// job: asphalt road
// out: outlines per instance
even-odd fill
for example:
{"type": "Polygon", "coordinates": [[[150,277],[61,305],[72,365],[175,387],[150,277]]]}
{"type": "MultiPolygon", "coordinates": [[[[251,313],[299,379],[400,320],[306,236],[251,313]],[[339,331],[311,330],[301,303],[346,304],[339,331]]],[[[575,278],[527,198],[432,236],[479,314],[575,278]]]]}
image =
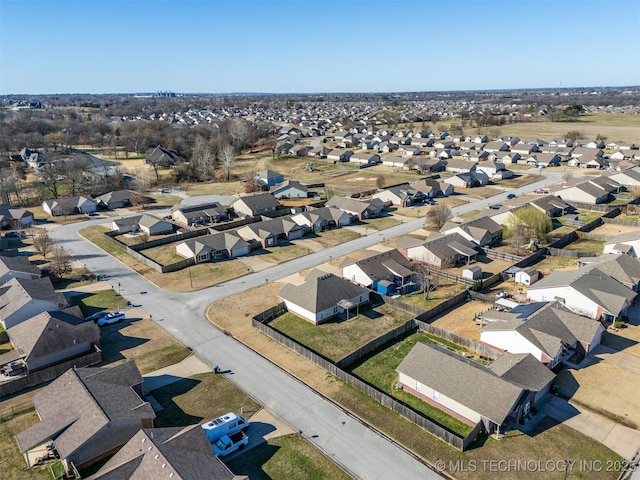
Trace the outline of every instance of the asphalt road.
{"type": "MultiPolygon", "coordinates": [[[[124,296],[135,304],[141,304],[156,322],[211,364],[231,371],[230,378],[240,387],[299,431],[329,457],[356,478],[371,479],[434,479],[440,476],[392,441],[371,429],[271,363],[211,325],[204,317],[207,306],[222,298],[321,264],[329,260],[378,243],[385,239],[403,235],[422,227],[423,219],[412,221],[315,253],[212,287],[195,292],[179,293],[162,290],[77,234],[78,230],[92,223],[105,223],[104,218],[57,227],[50,230],[50,236],[56,240],[75,258],[96,274],[105,275],[114,288],[120,288],[124,296]]],[[[451,214],[456,215],[477,209],[486,202],[494,203],[505,200],[507,193],[521,194],[558,182],[561,173],[546,174],[540,181],[522,188],[509,191],[483,201],[454,208],[451,214]]]]}

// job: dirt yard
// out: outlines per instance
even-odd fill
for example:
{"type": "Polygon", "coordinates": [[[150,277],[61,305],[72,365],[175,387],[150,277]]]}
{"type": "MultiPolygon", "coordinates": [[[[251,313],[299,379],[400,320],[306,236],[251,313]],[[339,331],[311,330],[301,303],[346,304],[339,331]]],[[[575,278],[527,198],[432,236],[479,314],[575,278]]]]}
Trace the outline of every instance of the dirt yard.
{"type": "Polygon", "coordinates": [[[626,233],[635,232],[638,230],[637,227],[620,225],[610,224],[603,224],[603,225],[595,229],[590,232],[596,234],[614,236],[626,233]]]}
{"type": "Polygon", "coordinates": [[[473,300],[462,305],[435,320],[431,325],[457,334],[473,341],[480,341],[480,322],[475,320],[475,316],[490,309],[492,305],[481,301],[473,300]]]}

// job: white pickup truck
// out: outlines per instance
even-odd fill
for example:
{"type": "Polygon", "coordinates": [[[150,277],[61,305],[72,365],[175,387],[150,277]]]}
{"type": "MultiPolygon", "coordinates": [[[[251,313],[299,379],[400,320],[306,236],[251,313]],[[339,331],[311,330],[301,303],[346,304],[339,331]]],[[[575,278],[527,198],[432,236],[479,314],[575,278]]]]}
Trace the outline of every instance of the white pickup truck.
{"type": "Polygon", "coordinates": [[[212,447],[216,456],[223,457],[238,450],[242,450],[249,442],[249,438],[243,431],[239,431],[230,435],[224,435],[213,443],[212,447]]]}

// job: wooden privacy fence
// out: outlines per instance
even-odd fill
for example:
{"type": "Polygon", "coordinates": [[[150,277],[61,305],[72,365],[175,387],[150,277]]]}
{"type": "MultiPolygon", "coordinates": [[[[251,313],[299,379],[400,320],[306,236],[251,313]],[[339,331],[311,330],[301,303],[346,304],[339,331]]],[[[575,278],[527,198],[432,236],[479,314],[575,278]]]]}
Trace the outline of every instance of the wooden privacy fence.
{"type": "Polygon", "coordinates": [[[435,327],[428,323],[415,319],[416,326],[421,331],[434,335],[478,353],[480,356],[490,360],[496,360],[502,353],[481,343],[479,343],[443,329],[435,327]]]}
{"type": "Polygon", "coordinates": [[[640,221],[624,220],[616,218],[609,218],[603,217],[603,222],[606,224],[610,224],[623,226],[627,226],[631,227],[640,228],[640,221]]]}
{"type": "Polygon", "coordinates": [[[553,256],[572,257],[576,258],[587,257],[596,257],[597,255],[591,252],[583,252],[568,250],[557,248],[551,247],[547,247],[549,254],[553,256]]]}
{"type": "Polygon", "coordinates": [[[484,251],[487,257],[515,262],[521,262],[526,257],[523,257],[503,252],[498,251],[490,248],[484,248],[484,251]]]}

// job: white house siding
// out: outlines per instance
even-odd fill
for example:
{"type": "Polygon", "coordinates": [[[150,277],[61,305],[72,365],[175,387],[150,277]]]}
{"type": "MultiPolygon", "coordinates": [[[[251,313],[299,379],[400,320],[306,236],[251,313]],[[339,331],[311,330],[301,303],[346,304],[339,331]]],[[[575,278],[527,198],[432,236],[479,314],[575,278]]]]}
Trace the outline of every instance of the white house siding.
{"type": "Polygon", "coordinates": [[[192,258],[194,254],[192,250],[187,246],[186,242],[183,242],[176,245],[176,253],[186,258],[192,258]]]}
{"type": "Polygon", "coordinates": [[[536,301],[552,301],[558,298],[563,299],[566,306],[576,313],[598,320],[600,307],[595,303],[586,297],[576,291],[572,287],[565,286],[565,287],[529,289],[527,293],[527,298],[536,301]]]}
{"type": "Polygon", "coordinates": [[[640,252],[640,237],[638,240],[618,242],[605,243],[603,251],[603,254],[612,254],[623,253],[614,248],[614,247],[619,244],[629,245],[633,248],[633,252],[630,252],[630,256],[637,257],[637,252],[640,252]]]}
{"type": "Polygon", "coordinates": [[[355,264],[353,264],[344,267],[342,271],[342,277],[348,280],[353,281],[357,283],[362,286],[367,287],[372,284],[372,280],[362,271],[360,267],[355,264]]]}
{"type": "MultiPolygon", "coordinates": [[[[414,395],[418,394],[430,399],[433,403],[438,404],[447,409],[475,424],[481,421],[482,417],[479,413],[474,411],[468,407],[444,395],[440,392],[437,393],[437,400],[434,399],[434,389],[421,383],[418,387],[419,382],[407,375],[399,372],[399,384],[403,385],[405,390],[409,390],[414,395]]],[[[430,368],[428,365],[424,368],[430,368]]]]}
{"type": "Polygon", "coordinates": [[[542,362],[546,355],[538,348],[532,344],[515,330],[490,330],[481,332],[480,341],[496,348],[507,351],[514,354],[525,353],[529,353],[534,356],[537,360],[542,362]]]}
{"type": "Polygon", "coordinates": [[[286,300],[284,300],[287,310],[295,314],[312,323],[316,324],[321,323],[322,319],[328,318],[327,311],[321,312],[317,315],[297,305],[286,300]]]}
{"type": "Polygon", "coordinates": [[[596,199],[591,195],[578,188],[573,187],[567,189],[556,192],[556,196],[558,196],[566,201],[573,201],[590,204],[596,204],[598,199],[596,199]]]}
{"type": "Polygon", "coordinates": [[[401,205],[401,200],[392,192],[385,190],[373,194],[371,198],[377,198],[384,202],[388,202],[394,205],[401,205]]]}
{"type": "Polygon", "coordinates": [[[79,209],[80,213],[89,213],[96,212],[97,210],[97,205],[93,202],[87,201],[80,205],[79,209]]]}
{"type": "Polygon", "coordinates": [[[231,258],[247,255],[250,253],[250,249],[249,245],[239,245],[231,250],[230,254],[231,258]]]}
{"type": "Polygon", "coordinates": [[[6,318],[2,317],[0,312],[0,317],[4,324],[6,330],[28,319],[46,311],[57,310],[59,309],[57,303],[40,300],[32,299],[24,306],[6,318]]]}
{"type": "Polygon", "coordinates": [[[428,250],[422,246],[415,247],[411,247],[407,249],[407,258],[411,259],[426,263],[433,266],[440,267],[442,263],[441,259],[428,250]]]}

